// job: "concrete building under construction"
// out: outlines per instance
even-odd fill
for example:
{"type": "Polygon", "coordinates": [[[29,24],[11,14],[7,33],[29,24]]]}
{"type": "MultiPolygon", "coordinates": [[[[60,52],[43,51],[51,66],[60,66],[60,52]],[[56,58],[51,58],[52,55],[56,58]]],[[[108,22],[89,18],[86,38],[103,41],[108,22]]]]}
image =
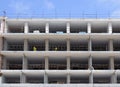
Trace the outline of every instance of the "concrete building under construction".
{"type": "Polygon", "coordinates": [[[0,20],[0,87],[82,87],[120,87],[120,49],[120,19],[16,19],[1,17],[0,20]]]}

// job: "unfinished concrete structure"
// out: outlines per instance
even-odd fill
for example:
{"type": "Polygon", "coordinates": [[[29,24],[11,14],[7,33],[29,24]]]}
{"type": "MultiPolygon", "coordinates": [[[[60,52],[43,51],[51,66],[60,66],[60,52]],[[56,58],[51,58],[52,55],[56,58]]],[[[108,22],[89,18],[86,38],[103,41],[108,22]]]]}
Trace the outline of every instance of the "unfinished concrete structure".
{"type": "Polygon", "coordinates": [[[18,86],[23,87],[76,87],[80,86],[87,87],[100,87],[98,86],[105,87],[119,87],[120,79],[120,23],[120,19],[16,19],[2,18],[1,16],[0,21],[0,69],[1,67],[0,76],[0,87],[14,87],[18,86]]]}

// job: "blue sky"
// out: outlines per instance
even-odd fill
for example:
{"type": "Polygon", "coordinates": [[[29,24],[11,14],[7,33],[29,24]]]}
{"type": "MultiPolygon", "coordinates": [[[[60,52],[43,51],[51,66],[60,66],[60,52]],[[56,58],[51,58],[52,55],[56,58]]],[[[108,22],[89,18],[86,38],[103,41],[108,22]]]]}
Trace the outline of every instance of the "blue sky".
{"type": "Polygon", "coordinates": [[[0,15],[2,15],[4,10],[5,12],[6,10],[6,15],[9,16],[25,16],[30,17],[28,16],[39,17],[69,17],[67,16],[74,17],[82,17],[84,15],[86,17],[90,17],[93,16],[94,18],[97,13],[98,15],[98,17],[107,17],[108,15],[112,17],[120,15],[120,0],[0,0],[0,15]]]}

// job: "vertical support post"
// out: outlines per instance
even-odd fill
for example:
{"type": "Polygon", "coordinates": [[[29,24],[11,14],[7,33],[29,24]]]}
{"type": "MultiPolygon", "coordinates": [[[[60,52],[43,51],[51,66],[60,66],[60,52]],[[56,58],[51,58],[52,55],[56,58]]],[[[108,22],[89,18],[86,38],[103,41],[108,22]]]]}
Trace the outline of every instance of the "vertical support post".
{"type": "Polygon", "coordinates": [[[70,57],[67,57],[67,69],[70,70],[70,57]]]}
{"type": "Polygon", "coordinates": [[[88,60],[88,67],[91,71],[93,67],[92,64],[92,57],[91,54],[88,60]]]}
{"type": "Polygon", "coordinates": [[[92,51],[92,43],[91,38],[89,38],[88,43],[88,51],[92,51]]]}
{"type": "Polygon", "coordinates": [[[115,71],[114,71],[112,75],[111,76],[111,83],[117,83],[117,75],[115,71]]]}
{"type": "Polygon", "coordinates": [[[1,21],[0,33],[3,33],[4,27],[4,23],[5,22],[1,21]]]}
{"type": "Polygon", "coordinates": [[[23,53],[23,60],[22,69],[24,70],[28,69],[28,61],[25,55],[23,53]]]}
{"type": "Polygon", "coordinates": [[[91,24],[89,22],[87,25],[87,31],[89,35],[91,32],[91,24]]]}
{"type": "Polygon", "coordinates": [[[8,48],[8,44],[6,39],[4,37],[3,41],[4,39],[4,46],[3,44],[4,51],[7,51],[8,48]]]}
{"type": "Polygon", "coordinates": [[[45,41],[45,51],[49,51],[49,40],[47,38],[45,41]]]}
{"type": "Polygon", "coordinates": [[[46,72],[44,74],[44,84],[47,84],[48,82],[48,76],[46,72]]]}
{"type": "Polygon", "coordinates": [[[26,77],[24,73],[22,72],[21,71],[20,78],[20,83],[26,83],[26,77]]]}
{"type": "Polygon", "coordinates": [[[67,76],[67,84],[70,84],[70,73],[68,73],[67,76]]]}
{"type": "Polygon", "coordinates": [[[67,51],[70,51],[70,39],[67,39],[67,51]]]}
{"type": "Polygon", "coordinates": [[[66,29],[67,33],[70,33],[70,23],[67,23],[66,25],[66,29]]]}
{"type": "Polygon", "coordinates": [[[26,38],[24,41],[24,51],[28,51],[28,40],[26,38]]]}
{"type": "Polygon", "coordinates": [[[114,70],[114,57],[110,57],[109,64],[110,69],[113,70],[114,70]]]}
{"type": "Polygon", "coordinates": [[[45,32],[48,33],[49,33],[49,23],[46,23],[45,28],[45,32]]]}
{"type": "Polygon", "coordinates": [[[24,24],[24,32],[25,34],[29,33],[29,26],[27,22],[24,24]]]}
{"type": "Polygon", "coordinates": [[[49,68],[49,60],[47,56],[45,58],[45,70],[48,70],[49,68]]]}
{"type": "Polygon", "coordinates": [[[108,23],[108,33],[111,34],[112,34],[112,23],[108,23]]]}
{"type": "Polygon", "coordinates": [[[113,40],[111,38],[109,41],[109,51],[113,51],[113,40]]]}
{"type": "MultiPolygon", "coordinates": [[[[2,68],[2,62],[3,64],[2,59],[2,55],[0,55],[0,71],[2,68]]],[[[0,72],[1,74],[1,70],[0,72]]]]}
{"type": "Polygon", "coordinates": [[[89,83],[93,84],[93,73],[92,70],[89,76],[89,83]]]}

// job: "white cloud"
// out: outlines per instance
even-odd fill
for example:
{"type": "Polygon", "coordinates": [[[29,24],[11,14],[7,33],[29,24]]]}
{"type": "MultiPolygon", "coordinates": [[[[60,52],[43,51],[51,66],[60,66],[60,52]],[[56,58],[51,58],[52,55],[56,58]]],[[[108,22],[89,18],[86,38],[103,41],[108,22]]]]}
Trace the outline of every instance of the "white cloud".
{"type": "Polygon", "coordinates": [[[45,0],[44,3],[46,8],[49,9],[54,9],[55,7],[53,3],[54,2],[52,2],[49,0],[45,0]]]}
{"type": "Polygon", "coordinates": [[[30,10],[30,5],[29,5],[26,3],[22,1],[15,1],[15,0],[11,2],[9,6],[12,10],[14,10],[15,13],[25,13],[30,10]]]}

